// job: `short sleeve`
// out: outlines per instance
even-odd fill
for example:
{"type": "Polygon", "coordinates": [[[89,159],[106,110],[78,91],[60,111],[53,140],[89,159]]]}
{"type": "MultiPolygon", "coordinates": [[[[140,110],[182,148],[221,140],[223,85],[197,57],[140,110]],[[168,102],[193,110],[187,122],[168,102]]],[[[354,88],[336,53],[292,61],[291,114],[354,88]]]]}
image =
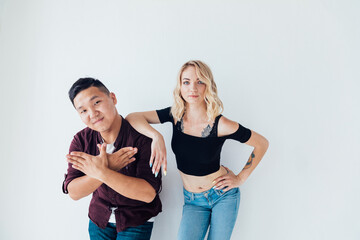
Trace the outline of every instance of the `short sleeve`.
{"type": "Polygon", "coordinates": [[[136,158],[137,160],[136,177],[139,178],[146,180],[155,190],[158,194],[161,190],[161,172],[160,170],[157,177],[152,173],[152,169],[149,165],[149,161],[151,153],[151,139],[146,137],[144,137],[144,139],[138,144],[137,145],[138,151],[139,149],[138,155],[136,158]]]}
{"type": "MultiPolygon", "coordinates": [[[[62,189],[63,193],[68,194],[68,192],[67,188],[69,183],[74,179],[85,175],[84,173],[80,171],[73,168],[72,165],[73,164],[68,163],[68,167],[67,174],[65,174],[65,178],[63,182],[62,189]]],[[[78,135],[75,135],[73,140],[72,141],[69,149],[69,153],[73,152],[74,151],[78,151],[83,152],[84,150],[80,142],[79,137],[78,135]]]]}
{"type": "Polygon", "coordinates": [[[171,122],[173,122],[173,117],[171,115],[171,107],[168,107],[160,110],[156,110],[157,113],[160,121],[160,123],[171,122]]]}
{"type": "Polygon", "coordinates": [[[239,126],[236,132],[235,132],[231,134],[226,137],[227,139],[231,139],[236,140],[242,143],[244,143],[248,141],[250,139],[251,135],[251,130],[245,127],[240,124],[238,124],[239,126]]]}

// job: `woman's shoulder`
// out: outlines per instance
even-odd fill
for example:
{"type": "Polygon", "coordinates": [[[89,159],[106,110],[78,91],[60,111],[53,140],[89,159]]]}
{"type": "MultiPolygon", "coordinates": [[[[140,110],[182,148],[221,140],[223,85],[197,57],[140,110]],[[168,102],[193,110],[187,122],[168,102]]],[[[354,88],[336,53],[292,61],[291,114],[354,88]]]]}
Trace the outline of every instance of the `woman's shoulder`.
{"type": "Polygon", "coordinates": [[[239,124],[236,122],[231,120],[224,116],[221,116],[219,120],[218,127],[218,135],[219,137],[229,135],[235,132],[236,132],[239,127],[239,124]]]}
{"type": "Polygon", "coordinates": [[[171,107],[165,107],[167,108],[160,109],[155,111],[155,112],[157,115],[160,121],[160,123],[169,122],[175,123],[174,122],[173,117],[171,111],[171,107]]]}

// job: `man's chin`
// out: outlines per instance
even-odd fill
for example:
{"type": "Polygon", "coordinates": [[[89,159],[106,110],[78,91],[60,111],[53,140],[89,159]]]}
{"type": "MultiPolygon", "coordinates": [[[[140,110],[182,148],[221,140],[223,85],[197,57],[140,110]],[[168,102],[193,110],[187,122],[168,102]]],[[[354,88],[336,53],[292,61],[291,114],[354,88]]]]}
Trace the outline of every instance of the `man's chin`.
{"type": "Polygon", "coordinates": [[[104,126],[92,126],[90,127],[89,125],[89,128],[95,131],[99,132],[103,132],[107,130],[108,128],[104,126]]]}

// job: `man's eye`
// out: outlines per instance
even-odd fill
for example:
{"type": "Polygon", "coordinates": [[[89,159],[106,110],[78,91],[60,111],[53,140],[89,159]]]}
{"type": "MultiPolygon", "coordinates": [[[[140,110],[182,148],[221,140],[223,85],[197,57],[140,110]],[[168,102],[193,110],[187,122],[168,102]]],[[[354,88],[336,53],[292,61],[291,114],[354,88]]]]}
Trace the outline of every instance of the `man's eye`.
{"type": "Polygon", "coordinates": [[[97,101],[93,104],[95,105],[99,104],[101,101],[99,101],[101,100],[97,101]]]}
{"type": "Polygon", "coordinates": [[[80,112],[81,114],[86,112],[86,110],[83,110],[80,112]]]}

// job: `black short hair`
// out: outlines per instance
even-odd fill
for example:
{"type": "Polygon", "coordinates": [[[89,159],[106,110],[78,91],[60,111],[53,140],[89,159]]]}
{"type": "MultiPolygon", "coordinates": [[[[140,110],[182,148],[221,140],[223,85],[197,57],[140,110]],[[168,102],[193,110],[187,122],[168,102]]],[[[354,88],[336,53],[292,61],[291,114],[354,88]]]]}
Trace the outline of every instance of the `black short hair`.
{"type": "Polygon", "coordinates": [[[94,86],[95,87],[96,87],[100,90],[108,95],[110,94],[109,90],[106,87],[102,82],[97,79],[91,78],[80,78],[73,84],[68,93],[70,100],[74,106],[74,99],[77,95],[79,93],[82,91],[94,86]]]}

